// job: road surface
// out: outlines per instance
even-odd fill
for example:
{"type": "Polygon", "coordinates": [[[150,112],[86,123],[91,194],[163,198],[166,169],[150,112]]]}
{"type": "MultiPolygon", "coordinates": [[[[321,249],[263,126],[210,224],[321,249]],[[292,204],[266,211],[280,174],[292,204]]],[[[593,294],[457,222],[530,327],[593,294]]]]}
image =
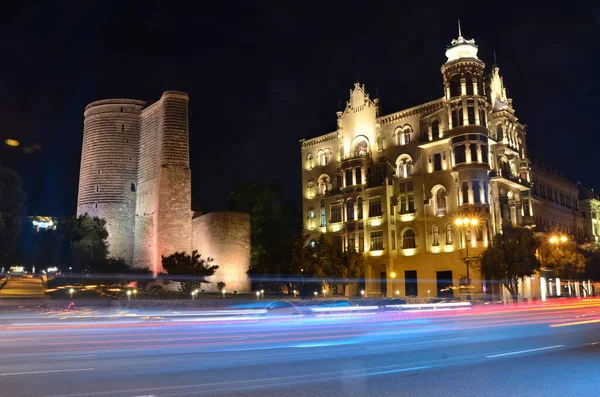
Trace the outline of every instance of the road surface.
{"type": "Polygon", "coordinates": [[[115,317],[72,316],[68,313],[47,313],[31,316],[5,315],[0,326],[0,394],[5,397],[18,396],[40,397],[109,396],[312,396],[487,396],[598,395],[600,391],[600,299],[589,299],[549,304],[474,308],[470,310],[447,310],[327,315],[315,318],[269,317],[206,318],[190,316],[137,316],[125,313],[115,317]]]}

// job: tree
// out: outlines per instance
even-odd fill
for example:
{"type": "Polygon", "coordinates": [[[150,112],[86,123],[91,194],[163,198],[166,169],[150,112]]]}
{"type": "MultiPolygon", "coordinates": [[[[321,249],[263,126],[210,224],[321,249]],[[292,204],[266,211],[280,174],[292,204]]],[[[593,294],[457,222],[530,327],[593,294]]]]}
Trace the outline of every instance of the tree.
{"type": "Polygon", "coordinates": [[[215,285],[217,285],[217,289],[220,291],[221,291],[226,287],[226,283],[222,281],[220,281],[215,285]]]}
{"type": "Polygon", "coordinates": [[[244,212],[250,214],[251,222],[251,259],[248,273],[256,283],[262,283],[271,275],[291,274],[285,270],[292,259],[291,255],[297,240],[300,234],[302,222],[297,209],[293,204],[285,200],[279,187],[267,184],[252,182],[246,182],[237,187],[230,195],[227,206],[228,210],[244,212]]]}
{"type": "Polygon", "coordinates": [[[572,280],[578,280],[582,279],[586,272],[586,259],[582,253],[577,247],[575,243],[562,243],[548,250],[545,263],[547,266],[553,270],[554,276],[566,281],[569,286],[572,280]]]}
{"type": "Polygon", "coordinates": [[[596,250],[589,252],[586,256],[586,278],[596,281],[600,281],[600,250],[596,250]]]}
{"type": "Polygon", "coordinates": [[[25,215],[26,192],[23,189],[23,180],[16,172],[4,166],[0,165],[0,265],[9,265],[17,259],[17,255],[19,242],[19,236],[23,219],[25,215]]]}
{"type": "Polygon", "coordinates": [[[210,264],[214,261],[212,258],[203,259],[196,249],[189,255],[184,252],[176,252],[168,256],[162,256],[162,266],[168,273],[171,279],[181,282],[181,290],[186,293],[190,293],[194,290],[200,287],[202,283],[207,283],[205,278],[214,275],[219,266],[210,264]]]}
{"type": "Polygon", "coordinates": [[[481,260],[481,271],[483,276],[487,278],[501,281],[511,294],[514,300],[518,298],[518,281],[524,277],[532,275],[541,265],[536,256],[536,252],[541,243],[534,236],[533,231],[529,229],[505,226],[502,234],[497,234],[494,238],[493,244],[484,251],[481,260]]]}

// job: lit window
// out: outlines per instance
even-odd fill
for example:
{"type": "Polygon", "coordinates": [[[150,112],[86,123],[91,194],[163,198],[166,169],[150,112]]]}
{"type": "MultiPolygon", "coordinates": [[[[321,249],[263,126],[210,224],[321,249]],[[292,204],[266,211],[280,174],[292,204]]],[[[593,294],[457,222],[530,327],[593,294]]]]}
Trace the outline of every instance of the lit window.
{"type": "Polygon", "coordinates": [[[434,225],[432,229],[433,237],[433,241],[432,245],[435,246],[439,246],[439,229],[438,225],[434,225]]]}
{"type": "Polygon", "coordinates": [[[402,238],[402,248],[405,249],[411,249],[416,248],[415,233],[412,229],[408,229],[404,231],[402,238]]]}
{"type": "Polygon", "coordinates": [[[313,157],[311,153],[308,153],[306,159],[306,168],[310,170],[311,169],[312,169],[314,165],[313,161],[313,157]]]}
{"type": "Polygon", "coordinates": [[[439,120],[435,119],[432,122],[431,126],[432,136],[434,139],[440,137],[439,128],[439,120]]]}
{"type": "Polygon", "coordinates": [[[321,211],[321,227],[327,226],[326,225],[326,211],[327,210],[323,209],[321,211]]]}
{"type": "Polygon", "coordinates": [[[383,250],[383,232],[381,231],[370,232],[370,250],[373,251],[383,250]]]}
{"type": "Polygon", "coordinates": [[[373,217],[382,216],[382,211],[381,200],[378,196],[377,198],[373,198],[369,199],[369,217],[373,217]]]}
{"type": "Polygon", "coordinates": [[[451,224],[447,224],[446,227],[446,245],[452,245],[453,243],[452,228],[451,224]]]}

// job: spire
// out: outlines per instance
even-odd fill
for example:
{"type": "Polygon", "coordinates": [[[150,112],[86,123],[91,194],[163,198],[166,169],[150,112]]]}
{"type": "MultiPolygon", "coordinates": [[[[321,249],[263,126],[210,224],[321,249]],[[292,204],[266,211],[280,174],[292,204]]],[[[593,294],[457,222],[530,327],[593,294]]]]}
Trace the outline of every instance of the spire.
{"type": "Polygon", "coordinates": [[[446,63],[450,62],[455,61],[462,58],[471,58],[478,59],[477,56],[478,49],[476,45],[474,39],[469,40],[465,39],[462,35],[462,28],[459,19],[458,21],[458,35],[459,35],[457,39],[452,40],[451,44],[446,51],[446,55],[448,59],[446,63]]]}
{"type": "Polygon", "coordinates": [[[458,37],[462,37],[461,28],[460,19],[458,19],[458,37]]]}

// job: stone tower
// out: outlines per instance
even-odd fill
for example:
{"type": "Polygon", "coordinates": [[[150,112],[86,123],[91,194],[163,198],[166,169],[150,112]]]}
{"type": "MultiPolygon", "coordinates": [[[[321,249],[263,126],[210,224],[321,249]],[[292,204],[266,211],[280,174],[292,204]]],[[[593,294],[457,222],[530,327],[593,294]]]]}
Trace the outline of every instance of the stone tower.
{"type": "Polygon", "coordinates": [[[188,107],[188,97],[186,93],[169,91],[164,93],[159,101],[151,104],[131,99],[113,99],[94,102],[86,107],[84,115],[84,132],[77,211],[78,215],[87,214],[105,219],[107,223],[109,250],[111,256],[120,257],[137,267],[149,267],[154,273],[161,272],[160,257],[178,251],[190,251],[192,243],[191,218],[191,172],[189,166],[188,107]]]}

